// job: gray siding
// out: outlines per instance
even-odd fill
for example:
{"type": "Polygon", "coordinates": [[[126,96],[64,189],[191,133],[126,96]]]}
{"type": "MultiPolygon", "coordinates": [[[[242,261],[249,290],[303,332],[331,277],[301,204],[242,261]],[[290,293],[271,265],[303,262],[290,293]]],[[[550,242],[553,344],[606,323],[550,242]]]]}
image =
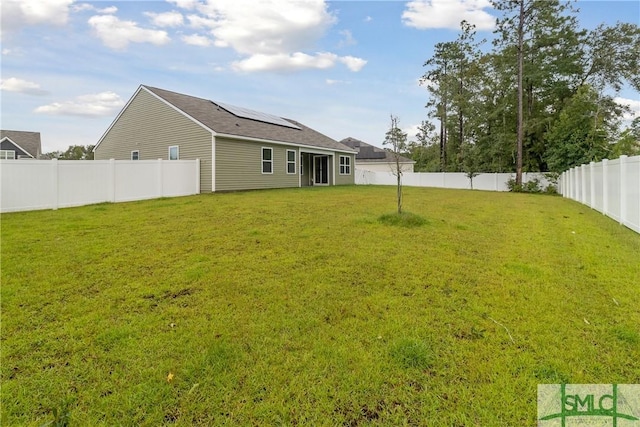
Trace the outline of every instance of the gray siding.
{"type": "Polygon", "coordinates": [[[286,154],[287,149],[296,151],[296,158],[299,159],[299,150],[294,147],[266,143],[243,141],[232,139],[216,137],[215,142],[216,151],[215,156],[216,167],[215,190],[222,191],[294,187],[299,187],[299,163],[296,163],[297,173],[287,175],[286,154]],[[273,148],[273,174],[262,174],[262,147],[273,148]]]}
{"type": "Polygon", "coordinates": [[[113,125],[95,151],[95,160],[115,159],[120,160],[130,160],[132,151],[139,150],[139,160],[168,159],[168,146],[179,145],[179,157],[183,160],[200,159],[200,167],[201,171],[200,180],[201,192],[212,192],[212,133],[202,127],[142,89],[137,94],[113,125]]]}
{"type": "MultiPolygon", "coordinates": [[[[19,148],[17,146],[7,139],[4,139],[0,144],[0,148],[1,150],[5,150],[14,151],[15,153],[15,159],[19,159],[19,156],[24,156],[29,158],[33,157],[28,153],[27,153],[19,148]]],[[[35,156],[32,158],[37,158],[35,156]]]]}
{"type": "Polygon", "coordinates": [[[353,154],[346,154],[336,153],[334,157],[335,179],[336,180],[335,185],[344,185],[355,184],[355,176],[354,172],[355,166],[355,160],[353,154]],[[350,157],[350,175],[340,175],[340,163],[339,163],[341,155],[350,157]]]}

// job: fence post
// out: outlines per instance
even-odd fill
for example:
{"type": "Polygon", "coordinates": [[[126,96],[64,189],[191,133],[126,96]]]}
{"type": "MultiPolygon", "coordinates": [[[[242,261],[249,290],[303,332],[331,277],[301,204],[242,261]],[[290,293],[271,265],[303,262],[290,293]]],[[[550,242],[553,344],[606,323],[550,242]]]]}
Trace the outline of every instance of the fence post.
{"type": "Polygon", "coordinates": [[[51,181],[53,186],[52,191],[53,202],[51,207],[53,210],[57,210],[59,205],[59,196],[58,163],[58,159],[53,158],[51,161],[52,168],[51,170],[52,176],[51,181]]]}
{"type": "Polygon", "coordinates": [[[568,197],[571,198],[572,198],[573,194],[573,176],[572,169],[570,169],[567,171],[568,179],[568,197]]]}
{"type": "Polygon", "coordinates": [[[571,190],[570,197],[573,201],[577,199],[576,194],[576,169],[577,168],[573,167],[570,169],[571,179],[571,190]]]}
{"type": "Polygon", "coordinates": [[[446,188],[446,173],[444,172],[442,172],[442,188],[446,188]]]}
{"type": "Polygon", "coordinates": [[[620,159],[620,183],[619,187],[620,197],[620,224],[625,225],[626,223],[627,196],[627,184],[626,180],[627,170],[627,155],[621,155],[619,159],[620,159]]]}
{"type": "Polygon", "coordinates": [[[595,206],[595,175],[594,177],[595,164],[592,160],[589,165],[590,183],[590,207],[593,209],[595,206]]]}
{"type": "Polygon", "coordinates": [[[603,200],[603,214],[608,216],[609,212],[609,206],[608,201],[609,203],[608,188],[608,165],[609,159],[602,159],[602,170],[603,200]]]}
{"type": "Polygon", "coordinates": [[[580,166],[581,174],[581,203],[586,204],[586,189],[587,191],[586,184],[586,176],[585,172],[586,170],[586,166],[587,165],[583,164],[580,166]]]}
{"type": "Polygon", "coordinates": [[[109,160],[108,183],[108,201],[115,204],[116,198],[116,171],[115,173],[116,167],[115,160],[113,158],[109,160]]]}
{"type": "Polygon", "coordinates": [[[157,173],[158,193],[158,197],[163,197],[163,159],[159,158],[157,162],[158,167],[157,168],[157,173]]]}
{"type": "Polygon", "coordinates": [[[195,194],[199,194],[200,192],[200,158],[196,159],[196,173],[195,190],[195,194]]]}

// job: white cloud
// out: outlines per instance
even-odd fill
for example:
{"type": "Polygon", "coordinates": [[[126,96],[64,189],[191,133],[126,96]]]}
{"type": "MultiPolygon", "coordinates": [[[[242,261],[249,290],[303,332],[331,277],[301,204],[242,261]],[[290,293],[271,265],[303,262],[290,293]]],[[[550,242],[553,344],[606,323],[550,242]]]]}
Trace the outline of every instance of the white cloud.
{"type": "MultiPolygon", "coordinates": [[[[316,46],[318,41],[337,20],[329,11],[327,3],[323,0],[262,0],[257,2],[253,0],[214,1],[168,0],[178,7],[198,13],[186,15],[190,27],[197,29],[208,29],[213,39],[212,45],[221,48],[230,48],[243,56],[232,64],[233,70],[245,72],[266,71],[295,71],[307,69],[324,69],[332,67],[337,63],[344,63],[351,71],[358,71],[366,64],[365,60],[349,56],[342,57],[330,52],[312,53],[308,51],[316,46]]],[[[188,43],[205,45],[211,40],[200,37],[184,36],[183,40],[188,43]]],[[[341,32],[344,39],[340,44],[344,46],[354,44],[355,40],[347,29],[341,32]]]]}
{"type": "Polygon", "coordinates": [[[96,10],[95,6],[91,5],[87,3],[81,3],[77,4],[74,4],[72,8],[73,12],[91,11],[95,11],[96,10]]]}
{"type": "Polygon", "coordinates": [[[326,3],[322,0],[301,1],[297,0],[264,0],[257,2],[253,0],[236,0],[234,1],[211,1],[205,5],[201,5],[199,9],[205,16],[216,21],[211,33],[216,37],[216,45],[232,47],[237,52],[249,55],[259,54],[270,55],[302,51],[316,42],[335,21],[334,17],[328,12],[326,3]]]}
{"type": "Polygon", "coordinates": [[[192,10],[194,9],[201,4],[199,0],[166,0],[170,3],[175,4],[177,8],[178,7],[183,9],[192,10]]]}
{"type": "Polygon", "coordinates": [[[212,31],[218,46],[228,46],[240,53],[250,55],[259,54],[270,55],[297,52],[312,46],[335,21],[335,17],[329,13],[327,4],[322,0],[301,1],[297,0],[237,0],[233,1],[211,1],[198,7],[199,11],[207,17],[215,21],[212,31]]]}
{"type": "Polygon", "coordinates": [[[110,48],[117,50],[122,50],[126,48],[129,43],[151,43],[155,45],[163,45],[169,42],[170,39],[166,31],[158,30],[145,29],[138,27],[136,22],[132,21],[121,21],[116,16],[110,15],[98,15],[90,18],[88,22],[95,32],[98,38],[100,38],[104,44],[110,48]]]}
{"type": "Polygon", "coordinates": [[[143,13],[150,18],[152,23],[157,26],[162,27],[175,27],[183,25],[184,21],[182,14],[176,11],[172,11],[168,12],[162,13],[146,12],[143,13]]]}
{"type": "Polygon", "coordinates": [[[309,55],[301,52],[297,52],[292,54],[276,54],[272,55],[260,54],[253,55],[246,59],[232,63],[233,68],[239,71],[249,72],[262,71],[294,71],[308,69],[326,69],[334,66],[338,58],[335,54],[326,52],[309,55]]]}
{"type": "Polygon", "coordinates": [[[48,24],[60,26],[64,25],[68,22],[69,8],[74,0],[2,0],[2,10],[1,25],[3,34],[7,32],[18,30],[22,27],[26,25],[48,24]]]}
{"type": "Polygon", "coordinates": [[[613,99],[617,103],[629,107],[631,111],[623,115],[623,119],[628,120],[632,120],[640,116],[640,99],[630,99],[621,97],[617,97],[613,99]]]}
{"type": "Polygon", "coordinates": [[[346,65],[349,69],[350,70],[354,72],[358,72],[359,71],[366,65],[367,61],[363,59],[351,56],[345,56],[340,58],[339,57],[339,61],[346,65]]]}
{"type": "Polygon", "coordinates": [[[106,116],[114,115],[125,103],[120,96],[111,91],[101,92],[101,93],[78,96],[73,101],[56,102],[48,105],[44,105],[36,108],[34,112],[43,114],[58,115],[87,116],[91,117],[106,116]]]}
{"type": "Polygon", "coordinates": [[[367,16],[364,18],[364,22],[369,22],[373,21],[373,18],[371,16],[367,16]]]}
{"type": "Polygon", "coordinates": [[[408,2],[402,16],[402,21],[405,25],[419,29],[438,28],[460,29],[460,21],[465,20],[472,24],[475,24],[478,30],[492,30],[495,26],[495,22],[496,18],[483,9],[491,8],[491,2],[488,0],[413,0],[408,2]]]}
{"type": "Polygon", "coordinates": [[[79,4],[74,4],[72,7],[73,12],[78,12],[89,11],[96,12],[102,14],[115,14],[119,9],[115,6],[111,6],[101,9],[87,3],[83,3],[79,4]]]}
{"type": "Polygon", "coordinates": [[[309,69],[326,69],[334,67],[338,63],[343,63],[352,71],[357,72],[368,62],[362,59],[349,56],[341,57],[333,53],[327,52],[321,52],[311,55],[300,52],[296,52],[291,54],[276,54],[272,55],[260,54],[256,54],[242,60],[234,62],[232,66],[234,70],[245,72],[272,71],[278,72],[299,71],[309,69]]]}
{"type": "Polygon", "coordinates": [[[342,48],[343,47],[349,46],[357,44],[357,42],[353,36],[350,30],[341,30],[343,31],[339,31],[339,34],[343,36],[345,38],[339,42],[338,47],[342,48]]]}
{"type": "Polygon", "coordinates": [[[196,34],[191,34],[193,35],[183,35],[181,38],[184,43],[195,46],[206,47],[210,46],[213,42],[208,38],[204,36],[196,34]]]}
{"type": "Polygon", "coordinates": [[[401,131],[408,135],[408,141],[415,140],[416,136],[419,131],[419,124],[415,124],[401,129],[401,131]]]}
{"type": "Polygon", "coordinates": [[[25,80],[13,77],[9,78],[0,80],[0,90],[4,91],[22,93],[32,95],[45,95],[49,92],[41,89],[39,84],[25,80]]]}
{"type": "Polygon", "coordinates": [[[203,17],[199,15],[192,14],[187,16],[187,18],[189,21],[189,26],[196,29],[206,28],[211,29],[216,26],[216,20],[203,17]]]}
{"type": "Polygon", "coordinates": [[[339,80],[330,79],[326,79],[325,81],[327,85],[331,85],[346,84],[350,84],[350,82],[349,81],[339,80]]]}

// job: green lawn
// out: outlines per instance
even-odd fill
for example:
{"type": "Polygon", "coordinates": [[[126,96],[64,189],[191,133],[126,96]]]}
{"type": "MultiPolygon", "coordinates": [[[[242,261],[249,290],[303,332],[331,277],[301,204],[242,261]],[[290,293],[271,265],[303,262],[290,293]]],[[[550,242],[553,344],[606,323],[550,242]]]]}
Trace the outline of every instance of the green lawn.
{"type": "Polygon", "coordinates": [[[243,192],[2,215],[1,360],[2,425],[42,425],[57,418],[75,425],[332,425],[535,426],[538,383],[640,383],[640,236],[581,204],[553,196],[456,190],[405,188],[405,209],[427,220],[421,227],[406,228],[380,223],[379,216],[395,211],[395,188],[358,186],[243,192]]]}

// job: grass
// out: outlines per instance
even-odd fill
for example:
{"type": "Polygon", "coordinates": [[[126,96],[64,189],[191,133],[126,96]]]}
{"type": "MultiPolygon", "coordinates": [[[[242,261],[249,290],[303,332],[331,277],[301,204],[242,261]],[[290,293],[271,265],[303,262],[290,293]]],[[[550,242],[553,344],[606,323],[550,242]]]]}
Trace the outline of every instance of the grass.
{"type": "Polygon", "coordinates": [[[404,227],[409,228],[419,227],[426,224],[426,220],[422,217],[418,215],[408,212],[404,211],[401,213],[388,213],[384,214],[379,217],[379,221],[384,224],[404,227]]]}
{"type": "Polygon", "coordinates": [[[231,193],[2,215],[2,334],[1,375],[2,425],[240,425],[471,425],[494,426],[535,425],[538,383],[640,383],[640,236],[584,206],[562,198],[537,195],[437,189],[405,188],[405,207],[426,220],[420,227],[394,227],[378,220],[395,209],[394,187],[336,187],[231,193]]]}

